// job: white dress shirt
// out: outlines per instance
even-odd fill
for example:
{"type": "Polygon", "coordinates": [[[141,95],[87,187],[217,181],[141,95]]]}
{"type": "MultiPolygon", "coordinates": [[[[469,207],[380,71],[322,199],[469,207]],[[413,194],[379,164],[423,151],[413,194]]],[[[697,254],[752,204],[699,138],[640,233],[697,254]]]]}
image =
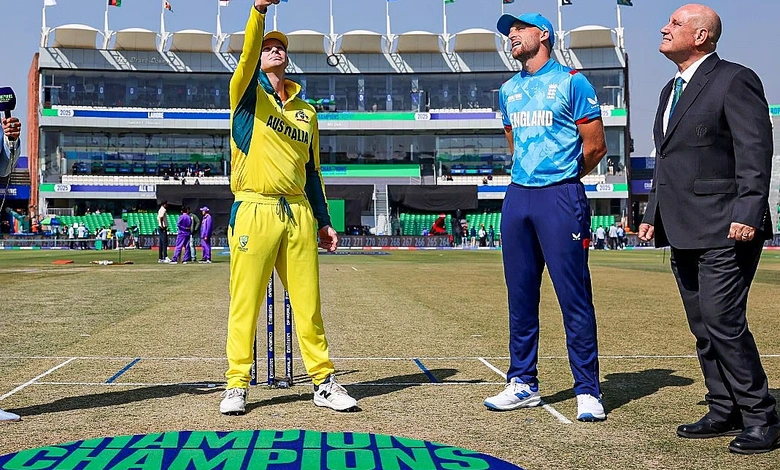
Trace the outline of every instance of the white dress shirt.
{"type": "MultiPolygon", "coordinates": [[[[677,73],[674,77],[675,81],[678,77],[682,77],[683,81],[683,92],[699,67],[704,61],[714,53],[714,52],[705,55],[688,67],[685,71],[677,73]]],[[[673,85],[663,117],[663,132],[666,133],[669,120],[672,102],[674,94],[674,87],[673,85]]]]}

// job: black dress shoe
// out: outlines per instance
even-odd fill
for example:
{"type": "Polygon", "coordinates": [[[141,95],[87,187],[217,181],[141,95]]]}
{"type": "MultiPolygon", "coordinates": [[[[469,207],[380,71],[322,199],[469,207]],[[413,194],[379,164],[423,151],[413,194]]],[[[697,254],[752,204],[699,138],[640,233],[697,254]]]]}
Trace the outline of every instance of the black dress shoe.
{"type": "Polygon", "coordinates": [[[685,424],[678,426],[677,431],[678,436],[693,439],[701,439],[718,437],[723,436],[738,436],[742,431],[742,426],[729,421],[723,422],[714,420],[706,416],[696,422],[689,424],[685,424]]]}
{"type": "Polygon", "coordinates": [[[768,452],[780,447],[780,425],[775,425],[771,426],[747,426],[744,431],[729,444],[729,451],[742,454],[751,454],[768,452]]]}

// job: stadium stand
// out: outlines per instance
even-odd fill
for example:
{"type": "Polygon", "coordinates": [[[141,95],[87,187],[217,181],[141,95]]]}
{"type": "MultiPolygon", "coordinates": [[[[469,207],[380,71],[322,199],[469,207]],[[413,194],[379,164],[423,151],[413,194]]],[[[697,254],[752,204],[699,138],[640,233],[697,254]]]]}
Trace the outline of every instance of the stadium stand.
{"type": "Polygon", "coordinates": [[[64,226],[83,223],[86,228],[92,233],[103,227],[112,227],[114,224],[113,216],[109,213],[93,214],[95,213],[82,216],[61,215],[57,217],[64,226]]]}
{"type": "MultiPolygon", "coordinates": [[[[122,218],[126,223],[128,227],[138,227],[140,235],[154,235],[158,227],[157,218],[157,213],[147,212],[149,213],[123,213],[122,218]]],[[[168,233],[174,235],[178,233],[176,224],[180,214],[176,213],[167,213],[168,229],[168,233]]]]}

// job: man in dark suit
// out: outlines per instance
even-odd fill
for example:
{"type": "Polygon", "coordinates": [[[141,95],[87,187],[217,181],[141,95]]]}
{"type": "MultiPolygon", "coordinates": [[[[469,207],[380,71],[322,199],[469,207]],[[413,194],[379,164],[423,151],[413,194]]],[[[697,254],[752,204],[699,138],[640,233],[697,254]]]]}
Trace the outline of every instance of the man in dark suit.
{"type": "Polygon", "coordinates": [[[754,339],[748,328],[746,317],[748,292],[760,258],[763,242],[772,233],[768,201],[773,147],[771,124],[762,85],[756,74],[748,68],[720,59],[715,51],[721,32],[721,20],[713,10],[703,5],[686,5],[676,11],[662,30],[661,52],[678,67],[678,74],[662,90],[654,127],[656,158],[655,174],[646,212],[637,234],[641,240],[648,241],[655,237],[657,246],[671,246],[671,261],[691,330],[696,338],[697,352],[707,388],[708,413],[698,422],[679,426],[677,432],[681,437],[696,438],[736,435],[728,447],[734,453],[756,453],[770,451],[780,445],[780,421],[754,339]]]}

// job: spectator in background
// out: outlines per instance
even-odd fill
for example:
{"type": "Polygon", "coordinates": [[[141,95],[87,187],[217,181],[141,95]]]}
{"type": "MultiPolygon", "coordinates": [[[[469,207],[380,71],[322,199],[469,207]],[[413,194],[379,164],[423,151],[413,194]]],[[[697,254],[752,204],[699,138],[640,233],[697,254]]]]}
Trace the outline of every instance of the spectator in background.
{"type": "Polygon", "coordinates": [[[490,247],[494,247],[495,245],[495,230],[493,226],[494,225],[489,225],[488,232],[488,246],[490,247]]]}
{"type": "Polygon", "coordinates": [[[447,235],[446,224],[446,214],[442,213],[433,223],[431,229],[431,235],[447,235]]]}
{"type": "Polygon", "coordinates": [[[608,230],[609,238],[609,250],[617,250],[618,246],[618,242],[617,223],[615,223],[610,226],[608,230]]]}
{"type": "Polygon", "coordinates": [[[158,244],[158,263],[168,263],[171,261],[168,257],[168,233],[167,210],[167,200],[163,200],[160,205],[157,216],[158,224],[158,233],[159,237],[158,244]]]}
{"type": "Polygon", "coordinates": [[[73,224],[68,226],[68,230],[67,234],[69,243],[69,249],[73,250],[75,247],[76,231],[78,226],[77,223],[73,223],[73,224]]]}
{"type": "Polygon", "coordinates": [[[105,240],[104,249],[106,249],[110,250],[114,248],[115,240],[115,233],[110,227],[105,229],[105,235],[106,239],[105,240]]]}
{"type": "Polygon", "coordinates": [[[595,235],[596,233],[596,247],[594,247],[598,250],[603,250],[605,247],[606,236],[606,232],[604,228],[600,225],[597,229],[595,235]]]}
{"type": "Polygon", "coordinates": [[[79,249],[84,250],[88,249],[87,244],[87,240],[89,236],[89,230],[85,227],[83,222],[78,225],[77,231],[79,242],[79,249]]]}
{"type": "Polygon", "coordinates": [[[211,264],[211,239],[213,232],[213,221],[208,206],[204,206],[200,208],[202,215],[202,220],[200,230],[202,253],[201,263],[211,264]]]}
{"type": "Polygon", "coordinates": [[[470,237],[470,247],[473,247],[472,248],[477,246],[477,232],[476,227],[472,226],[469,233],[470,237]]]}
{"type": "Polygon", "coordinates": [[[621,250],[625,248],[625,231],[622,225],[623,224],[618,224],[617,228],[618,248],[618,249],[622,249],[621,250]]]}
{"type": "Polygon", "coordinates": [[[480,224],[480,228],[478,232],[479,242],[479,246],[482,247],[486,247],[487,245],[487,232],[485,228],[484,224],[480,224]]]}
{"type": "Polygon", "coordinates": [[[182,264],[187,264],[190,260],[189,242],[191,237],[192,220],[190,216],[190,210],[188,206],[182,206],[182,212],[177,222],[177,230],[178,230],[174,253],[173,257],[170,262],[173,264],[177,264],[180,256],[182,257],[182,264]]]}

